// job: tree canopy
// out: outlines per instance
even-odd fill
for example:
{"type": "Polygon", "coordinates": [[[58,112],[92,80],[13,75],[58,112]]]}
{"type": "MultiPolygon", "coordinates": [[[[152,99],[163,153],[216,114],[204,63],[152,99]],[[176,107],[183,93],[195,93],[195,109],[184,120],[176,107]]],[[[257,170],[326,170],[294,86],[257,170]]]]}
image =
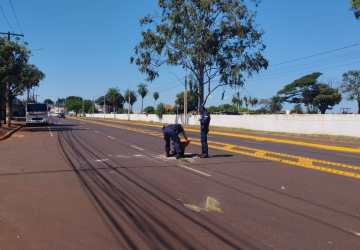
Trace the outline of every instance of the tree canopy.
{"type": "Polygon", "coordinates": [[[54,105],[54,102],[49,98],[48,98],[44,100],[44,104],[47,104],[45,105],[50,106],[54,105]]]}
{"type": "MultiPolygon", "coordinates": [[[[4,38],[0,38],[0,88],[2,91],[0,95],[3,95],[0,99],[6,102],[6,116],[8,125],[11,125],[12,111],[12,102],[15,97],[23,94],[25,90],[28,90],[35,86],[38,86],[39,82],[45,77],[44,73],[39,70],[36,66],[28,63],[30,55],[30,52],[25,45],[15,42],[9,41],[4,38]]],[[[3,109],[3,105],[1,105],[0,109],[3,109]]],[[[2,114],[5,112],[0,112],[2,114]]]]}
{"type": "Polygon", "coordinates": [[[155,103],[159,98],[159,93],[158,92],[154,92],[153,95],[153,99],[154,97],[155,103]]]}
{"type": "Polygon", "coordinates": [[[125,102],[129,104],[130,108],[129,111],[132,112],[132,108],[133,104],[137,101],[137,97],[135,92],[131,90],[127,89],[124,95],[125,102]]]}
{"type": "Polygon", "coordinates": [[[78,114],[82,108],[83,102],[82,104],[83,99],[81,97],[75,96],[70,96],[66,98],[65,107],[67,111],[67,112],[72,111],[78,114]]]}
{"type": "Polygon", "coordinates": [[[297,104],[303,104],[306,106],[308,113],[316,113],[319,111],[323,114],[341,101],[341,95],[338,90],[331,87],[327,84],[322,83],[318,83],[318,78],[322,75],[319,71],[311,74],[302,77],[285,86],[283,89],[278,92],[279,97],[280,97],[282,102],[287,102],[297,104]]]}
{"type": "Polygon", "coordinates": [[[357,101],[358,105],[358,112],[360,115],[360,70],[351,70],[344,74],[343,75],[343,82],[341,87],[343,92],[347,94],[349,100],[353,100],[357,101]]]}
{"type": "Polygon", "coordinates": [[[159,69],[163,64],[178,66],[188,70],[194,75],[199,86],[199,101],[203,106],[213,91],[222,86],[242,86],[248,76],[267,67],[268,63],[262,54],[265,47],[262,41],[262,32],[258,30],[254,22],[255,13],[247,7],[244,0],[184,0],[180,1],[166,0],[160,0],[159,5],[161,15],[158,19],[147,15],[139,21],[143,29],[141,42],[135,48],[135,56],[131,58],[131,62],[136,64],[141,72],[147,75],[147,80],[151,81],[159,76],[159,69]],[[203,92],[207,86],[207,95],[203,92]]]}
{"type": "MultiPolygon", "coordinates": [[[[106,99],[112,107],[114,113],[115,112],[119,109],[117,108],[122,108],[125,100],[124,99],[120,92],[117,88],[109,88],[106,94],[106,99]]],[[[100,101],[101,103],[101,98],[100,101]]],[[[102,101],[103,103],[103,100],[102,101]]]]}
{"type": "Polygon", "coordinates": [[[148,89],[146,84],[139,84],[138,87],[138,93],[141,97],[141,114],[143,111],[143,100],[146,96],[148,93],[148,89]]]}
{"type": "Polygon", "coordinates": [[[360,0],[352,0],[352,8],[354,12],[356,18],[359,19],[360,17],[360,0]]]}

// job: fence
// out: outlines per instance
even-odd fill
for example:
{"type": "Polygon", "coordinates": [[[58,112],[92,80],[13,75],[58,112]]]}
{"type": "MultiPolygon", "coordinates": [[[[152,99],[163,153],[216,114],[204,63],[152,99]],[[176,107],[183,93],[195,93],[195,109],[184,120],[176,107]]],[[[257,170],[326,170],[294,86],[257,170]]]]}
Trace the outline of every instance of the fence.
{"type": "MultiPolygon", "coordinates": [[[[282,132],[304,134],[340,135],[345,136],[360,137],[360,115],[353,114],[349,115],[335,114],[328,114],[324,115],[211,115],[211,126],[215,126],[233,128],[239,128],[275,132],[282,132]]],[[[87,117],[112,119],[150,122],[167,123],[183,123],[183,116],[169,115],[163,115],[162,120],[156,115],[134,114],[129,115],[125,114],[86,114],[87,117]]],[[[190,115],[188,118],[188,125],[199,125],[198,116],[194,115],[190,115]]]]}

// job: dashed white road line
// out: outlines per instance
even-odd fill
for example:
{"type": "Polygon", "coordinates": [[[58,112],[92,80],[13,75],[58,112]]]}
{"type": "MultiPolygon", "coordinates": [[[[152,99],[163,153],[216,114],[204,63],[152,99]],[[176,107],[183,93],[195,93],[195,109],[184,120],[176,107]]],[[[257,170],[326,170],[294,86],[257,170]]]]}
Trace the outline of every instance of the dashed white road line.
{"type": "Polygon", "coordinates": [[[116,140],[116,138],[111,136],[108,136],[106,137],[112,140],[116,140]]]}
{"type": "Polygon", "coordinates": [[[144,157],[144,155],[138,154],[136,154],[132,156],[136,157],[144,157]]]}
{"type": "Polygon", "coordinates": [[[131,148],[141,151],[144,151],[144,149],[138,146],[134,145],[130,145],[131,148]]]}
{"type": "Polygon", "coordinates": [[[207,177],[211,177],[211,175],[207,173],[194,169],[182,164],[178,164],[177,166],[188,170],[199,174],[207,177]]]}
{"type": "Polygon", "coordinates": [[[108,159],[97,159],[94,161],[99,162],[105,162],[110,160],[108,159]]]}

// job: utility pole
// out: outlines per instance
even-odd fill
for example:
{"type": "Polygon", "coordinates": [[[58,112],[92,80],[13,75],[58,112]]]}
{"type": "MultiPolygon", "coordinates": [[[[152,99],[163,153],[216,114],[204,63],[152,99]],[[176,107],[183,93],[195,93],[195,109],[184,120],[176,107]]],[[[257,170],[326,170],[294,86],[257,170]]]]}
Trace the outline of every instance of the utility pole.
{"type": "Polygon", "coordinates": [[[130,105],[131,101],[131,92],[129,89],[128,96],[128,105],[129,103],[128,108],[128,120],[130,120],[130,109],[131,103],[130,105]]]}
{"type": "Polygon", "coordinates": [[[0,35],[7,35],[8,41],[10,41],[12,36],[17,37],[24,37],[24,35],[22,34],[13,33],[9,32],[0,32],[0,35]]]}
{"type": "Polygon", "coordinates": [[[82,99],[82,108],[83,118],[85,115],[85,106],[84,99],[82,99]]]}
{"type": "Polygon", "coordinates": [[[105,119],[106,109],[106,95],[104,95],[103,111],[104,117],[105,119]]]}

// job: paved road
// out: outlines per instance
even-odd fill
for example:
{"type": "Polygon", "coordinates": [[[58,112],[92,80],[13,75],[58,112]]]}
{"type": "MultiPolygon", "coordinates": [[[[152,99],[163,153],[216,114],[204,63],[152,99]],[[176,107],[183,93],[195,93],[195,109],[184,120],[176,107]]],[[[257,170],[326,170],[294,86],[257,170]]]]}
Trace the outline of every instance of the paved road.
{"type": "Polygon", "coordinates": [[[268,142],[241,139],[236,137],[212,136],[210,160],[190,156],[199,152],[196,132],[190,134],[194,141],[188,150],[189,157],[183,160],[168,159],[163,156],[163,142],[158,128],[124,123],[101,124],[92,122],[56,120],[54,126],[23,129],[8,140],[0,143],[0,249],[287,249],[339,249],[360,250],[360,199],[356,192],[360,188],[359,154],[268,142]]]}

